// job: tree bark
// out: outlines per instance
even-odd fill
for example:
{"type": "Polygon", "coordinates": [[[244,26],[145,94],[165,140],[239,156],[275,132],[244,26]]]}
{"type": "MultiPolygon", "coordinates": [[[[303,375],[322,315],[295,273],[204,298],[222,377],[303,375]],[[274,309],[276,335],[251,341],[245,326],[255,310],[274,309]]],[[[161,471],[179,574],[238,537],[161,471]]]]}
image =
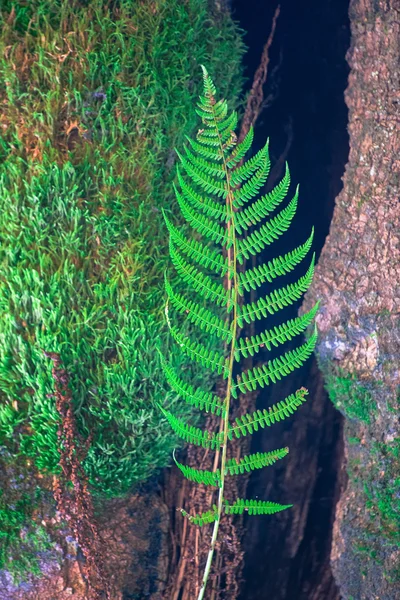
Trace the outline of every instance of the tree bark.
{"type": "Polygon", "coordinates": [[[331,559],[335,577],[344,600],[393,600],[400,595],[400,434],[398,409],[400,365],[400,146],[399,109],[400,5],[398,0],[350,0],[351,46],[347,57],[351,70],[345,98],[349,111],[350,154],[343,181],[344,187],[337,200],[330,232],[318,263],[313,286],[307,295],[301,311],[306,310],[320,297],[322,306],[317,321],[320,334],[317,353],[331,399],[346,418],[344,434],[347,481],[337,506],[331,559]]]}

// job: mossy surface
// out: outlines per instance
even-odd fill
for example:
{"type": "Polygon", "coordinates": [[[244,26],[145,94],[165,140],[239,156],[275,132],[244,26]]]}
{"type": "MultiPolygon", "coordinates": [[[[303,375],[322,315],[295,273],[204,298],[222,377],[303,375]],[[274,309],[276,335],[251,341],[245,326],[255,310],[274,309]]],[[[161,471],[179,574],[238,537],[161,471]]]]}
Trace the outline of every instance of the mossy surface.
{"type": "Polygon", "coordinates": [[[0,569],[11,568],[11,574],[15,584],[23,580],[27,572],[33,575],[40,575],[40,561],[46,551],[52,550],[53,544],[51,538],[41,522],[42,515],[40,508],[45,491],[37,485],[32,485],[29,460],[22,457],[16,458],[3,446],[0,450],[0,569]]]}
{"type": "Polygon", "coordinates": [[[376,409],[376,402],[370,387],[358,380],[355,374],[350,374],[340,369],[336,374],[331,373],[326,376],[326,387],[330,398],[337,409],[351,419],[356,419],[366,423],[370,423],[372,415],[376,409]]]}
{"type": "MultiPolygon", "coordinates": [[[[400,582],[400,438],[396,436],[396,431],[389,428],[382,428],[382,422],[376,414],[377,421],[370,425],[357,420],[347,420],[345,427],[345,435],[348,443],[346,467],[349,479],[345,492],[349,501],[343,508],[347,515],[343,522],[342,532],[347,559],[340,562],[340,581],[345,578],[347,590],[353,589],[359,595],[366,584],[370,593],[383,594],[382,597],[389,598],[400,582]],[[376,437],[380,437],[386,441],[377,441],[376,437]],[[376,422],[379,424],[380,436],[376,422]]],[[[387,406],[381,395],[378,399],[379,406],[387,406]]]]}
{"type": "MultiPolygon", "coordinates": [[[[177,212],[172,190],[175,150],[199,125],[192,108],[202,85],[200,63],[205,64],[222,92],[240,111],[239,96],[243,82],[241,60],[244,50],[241,32],[227,13],[214,9],[207,0],[136,2],[122,0],[110,3],[99,0],[5,0],[0,7],[0,94],[2,110],[0,117],[0,183],[0,441],[12,455],[26,457],[45,475],[58,473],[57,418],[50,361],[42,351],[59,353],[70,378],[79,430],[82,437],[94,436],[84,465],[95,494],[111,497],[123,495],[167,464],[177,440],[156,408],[156,402],[175,404],[178,397],[169,390],[160,368],[156,345],[185,373],[188,367],[168,344],[164,319],[164,273],[168,263],[168,237],[161,208],[176,222],[177,212]]],[[[212,387],[213,379],[201,370],[188,374],[193,382],[212,387]]],[[[206,335],[204,343],[218,344],[206,335]]]]}

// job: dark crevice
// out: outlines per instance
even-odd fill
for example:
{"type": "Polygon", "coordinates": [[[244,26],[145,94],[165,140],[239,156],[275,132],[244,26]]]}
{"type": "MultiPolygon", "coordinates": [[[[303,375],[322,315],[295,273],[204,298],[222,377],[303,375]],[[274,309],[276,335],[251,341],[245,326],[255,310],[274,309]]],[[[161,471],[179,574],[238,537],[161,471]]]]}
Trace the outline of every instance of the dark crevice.
{"type": "MultiPolygon", "coordinates": [[[[258,401],[258,408],[264,408],[282,399],[302,385],[310,390],[309,400],[293,417],[254,436],[252,451],[267,451],[286,445],[290,448],[289,456],[272,467],[254,473],[249,482],[248,497],[294,504],[294,508],[279,515],[268,517],[247,517],[244,541],[245,559],[241,600],[339,600],[339,595],[330,570],[329,558],[335,505],[338,497],[342,450],[341,439],[342,419],[328,399],[316,362],[313,358],[307,365],[276,385],[262,391],[258,401]]],[[[271,48],[267,82],[264,91],[266,107],[256,124],[253,152],[258,150],[269,136],[272,164],[279,160],[290,137],[290,146],[287,156],[293,184],[300,183],[300,196],[297,214],[289,232],[267,249],[260,260],[264,262],[303,243],[310,233],[311,225],[315,226],[314,249],[318,257],[328,234],[336,197],[342,188],[342,177],[348,157],[347,110],[344,99],[349,68],[345,58],[350,42],[348,0],[311,0],[301,3],[296,0],[281,0],[281,10],[273,44],[271,48]]],[[[249,89],[271,26],[277,2],[268,0],[232,0],[233,16],[247,33],[245,41],[249,49],[245,58],[249,89]]],[[[278,314],[261,324],[263,329],[295,316],[299,305],[278,314]]],[[[307,269],[308,261],[292,275],[279,278],[279,286],[293,281],[307,269]]],[[[280,179],[285,169],[282,160],[275,178],[280,179]]],[[[285,344],[284,352],[298,345],[298,339],[292,344],[285,344]]],[[[268,287],[259,291],[267,294],[268,287]]]]}

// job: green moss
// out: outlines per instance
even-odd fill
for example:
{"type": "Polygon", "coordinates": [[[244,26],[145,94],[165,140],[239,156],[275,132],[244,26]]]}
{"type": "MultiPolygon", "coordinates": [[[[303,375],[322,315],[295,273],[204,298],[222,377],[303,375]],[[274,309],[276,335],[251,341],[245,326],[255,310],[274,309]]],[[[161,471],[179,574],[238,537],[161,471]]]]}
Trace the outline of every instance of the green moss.
{"type": "Polygon", "coordinates": [[[339,374],[329,374],[326,379],[326,387],[329,395],[336,408],[345,414],[348,418],[370,423],[371,415],[376,409],[376,403],[370,390],[359,382],[354,374],[349,374],[340,369],[339,374]]]}
{"type": "MultiPolygon", "coordinates": [[[[244,49],[240,32],[226,13],[212,13],[207,0],[138,2],[116,2],[111,9],[100,0],[90,2],[37,0],[3,2],[1,10],[0,58],[2,113],[1,221],[0,282],[0,439],[18,439],[18,451],[32,458],[40,470],[53,473],[58,470],[57,415],[54,404],[50,362],[42,351],[59,352],[71,378],[75,409],[82,435],[94,434],[86,465],[93,487],[109,496],[122,494],[167,464],[176,441],[160,418],[154,402],[167,398],[167,403],[178,400],[165,383],[154,347],[155,339],[169,353],[163,319],[163,273],[168,261],[167,233],[160,209],[172,210],[173,149],[200,123],[192,108],[202,82],[200,63],[206,64],[222,91],[236,103],[242,83],[240,62],[244,49]]],[[[211,378],[199,373],[206,386],[212,384],[211,378]]],[[[176,353],[179,368],[187,370],[176,353]]]]}
{"type": "Polygon", "coordinates": [[[42,504],[43,492],[30,478],[29,467],[23,459],[15,459],[4,447],[0,447],[0,569],[7,568],[16,584],[23,580],[28,572],[34,575],[40,575],[40,554],[53,548],[53,543],[46,529],[41,523],[42,517],[38,507],[42,504]]]}
{"type": "MultiPolygon", "coordinates": [[[[160,208],[178,215],[172,189],[174,151],[200,124],[192,109],[202,84],[200,64],[207,65],[223,96],[229,97],[237,108],[243,82],[241,60],[244,50],[242,34],[227,13],[211,9],[208,0],[156,0],[147,2],[88,0],[3,0],[0,9],[0,100],[2,105],[0,148],[0,239],[0,442],[14,454],[31,458],[37,468],[45,474],[58,473],[57,416],[54,403],[50,360],[44,357],[43,350],[59,353],[70,375],[76,416],[82,436],[94,435],[85,466],[95,493],[112,497],[124,494],[169,463],[172,449],[178,442],[156,408],[156,401],[174,405],[178,399],[165,382],[154,347],[156,342],[185,375],[189,368],[169,344],[163,319],[164,273],[168,263],[168,236],[160,208]]],[[[189,380],[211,387],[214,380],[203,372],[189,373],[189,380]]],[[[7,539],[17,541],[18,523],[7,539]]]]}
{"type": "Polygon", "coordinates": [[[366,479],[364,483],[364,490],[367,497],[366,507],[370,514],[372,519],[379,519],[381,530],[385,537],[391,541],[400,543],[400,532],[399,528],[400,516],[400,438],[395,438],[392,443],[387,444],[380,442],[374,442],[371,453],[375,461],[376,468],[366,474],[366,479]]]}
{"type": "Polygon", "coordinates": [[[358,445],[360,442],[360,438],[356,436],[354,437],[349,437],[348,439],[348,443],[352,445],[358,445]]]}

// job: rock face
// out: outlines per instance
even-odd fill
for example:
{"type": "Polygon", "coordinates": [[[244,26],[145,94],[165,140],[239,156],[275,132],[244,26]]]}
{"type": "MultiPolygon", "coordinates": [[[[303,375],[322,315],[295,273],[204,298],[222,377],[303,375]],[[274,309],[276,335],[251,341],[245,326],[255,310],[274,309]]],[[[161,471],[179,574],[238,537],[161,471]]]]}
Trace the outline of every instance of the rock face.
{"type": "MultiPolygon", "coordinates": [[[[149,495],[132,495],[125,499],[108,501],[104,504],[99,529],[104,542],[107,559],[106,569],[112,582],[112,600],[140,600],[145,597],[151,600],[162,600],[165,586],[169,561],[169,524],[167,508],[156,494],[150,492],[149,495]]],[[[82,558],[77,550],[77,544],[64,532],[60,532],[55,552],[44,555],[41,564],[43,575],[40,579],[33,579],[18,586],[13,586],[6,572],[0,572],[0,600],[87,600],[87,588],[81,572],[82,558]]]]}
{"type": "Polygon", "coordinates": [[[350,0],[350,12],[352,39],[347,58],[351,69],[346,97],[349,113],[350,155],[343,181],[344,187],[337,200],[330,232],[318,263],[313,287],[307,295],[302,310],[308,310],[317,297],[322,299],[322,306],[317,321],[320,333],[317,353],[332,401],[347,418],[344,431],[346,466],[348,481],[337,506],[331,560],[343,600],[393,600],[399,596],[400,582],[400,429],[399,425],[400,343],[400,130],[399,126],[400,8],[398,0],[350,0]]]}

